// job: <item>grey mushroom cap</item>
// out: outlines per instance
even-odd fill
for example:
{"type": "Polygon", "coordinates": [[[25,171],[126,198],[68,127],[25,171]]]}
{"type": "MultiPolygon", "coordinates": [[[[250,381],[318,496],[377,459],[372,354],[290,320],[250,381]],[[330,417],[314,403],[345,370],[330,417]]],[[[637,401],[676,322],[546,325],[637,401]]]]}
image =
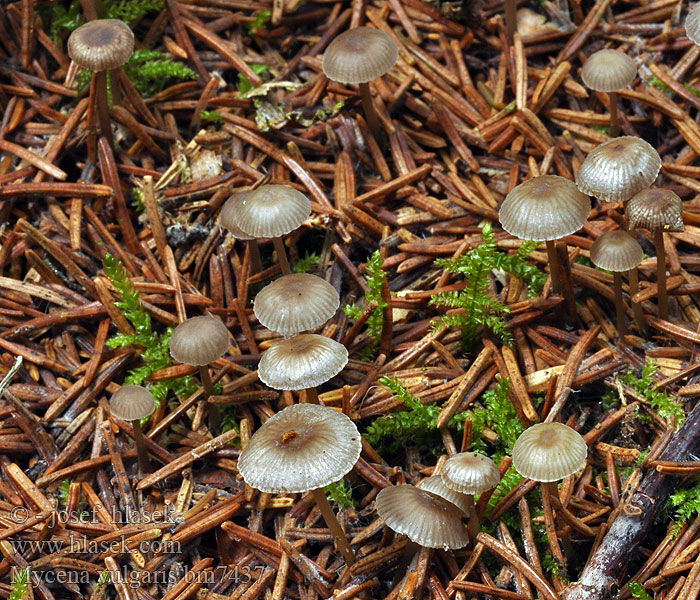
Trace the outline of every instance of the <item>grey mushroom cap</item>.
{"type": "Polygon", "coordinates": [[[206,366],[220,358],[226,353],[229,343],[229,331],[220,319],[210,316],[197,316],[186,320],[179,324],[173,331],[170,341],[170,354],[176,362],[194,366],[206,366]]]}
{"type": "Polygon", "coordinates": [[[412,541],[426,548],[457,549],[466,546],[469,542],[468,532],[462,521],[463,512],[455,505],[437,495],[410,485],[383,488],[376,497],[375,504],[377,514],[385,521],[386,525],[396,532],[405,535],[412,541]]]}
{"type": "Polygon", "coordinates": [[[238,469],[245,482],[252,487],[266,493],[299,493],[320,488],[340,480],[351,470],[359,458],[362,446],[361,437],[354,423],[343,413],[326,407],[313,404],[298,404],[287,407],[269,418],[254,434],[241,452],[238,462],[238,469]]]}
{"type": "Polygon", "coordinates": [[[234,192],[224,204],[220,212],[219,218],[221,226],[228,230],[234,238],[242,240],[251,240],[256,238],[246,233],[238,227],[237,219],[240,207],[247,197],[251,190],[241,190],[234,192]]]}
{"type": "Polygon", "coordinates": [[[398,49],[392,38],[384,32],[372,27],[357,27],[341,34],[330,43],[324,53],[322,61],[322,69],[325,75],[331,80],[345,84],[357,84],[366,83],[383,75],[394,66],[398,57],[398,49]]]}
{"type": "Polygon", "coordinates": [[[110,400],[110,412],[113,417],[127,421],[136,421],[150,416],[156,410],[156,402],[153,396],[145,387],[137,385],[123,385],[112,396],[110,400]]]}
{"type": "Polygon", "coordinates": [[[473,452],[462,452],[448,458],[444,465],[440,475],[446,486],[463,494],[480,494],[496,486],[500,480],[500,474],[497,466],[490,458],[473,452]]]}
{"type": "Polygon", "coordinates": [[[637,241],[626,231],[617,230],[607,232],[598,237],[590,248],[590,258],[595,266],[615,272],[625,272],[637,267],[643,259],[643,250],[637,241]]]}
{"type": "Polygon", "coordinates": [[[469,514],[470,507],[473,503],[473,499],[468,498],[466,495],[448,487],[443,481],[441,475],[435,475],[424,479],[415,487],[430,492],[450,502],[459,508],[465,515],[469,514]]]}
{"type": "Polygon", "coordinates": [[[595,197],[605,202],[623,202],[628,200],[638,192],[650,186],[656,178],[661,168],[661,159],[656,150],[645,140],[632,136],[622,136],[603,143],[594,148],[587,156],[576,175],[576,185],[581,192],[595,197]]]}
{"type": "Polygon", "coordinates": [[[629,200],[625,209],[626,220],[630,229],[643,228],[653,232],[661,231],[674,232],[680,232],[685,231],[682,212],[683,208],[682,201],[679,196],[670,190],[659,188],[649,188],[638,193],[629,200]]]}
{"type": "Polygon", "coordinates": [[[132,31],[126,23],[115,19],[97,19],[86,23],[73,31],[68,40],[67,48],[69,57],[80,67],[94,71],[104,71],[118,68],[127,62],[133,53],[134,45],[134,36],[132,31]]]}
{"type": "Polygon", "coordinates": [[[311,214],[311,207],[310,200],[303,194],[291,186],[271,184],[262,186],[249,192],[239,204],[235,223],[243,233],[256,237],[279,237],[299,228],[311,214]]]}
{"type": "Polygon", "coordinates": [[[612,49],[602,49],[590,56],[582,68],[582,79],[586,86],[596,91],[603,92],[614,92],[630,85],[635,79],[637,72],[637,68],[633,59],[623,52],[612,49]]]}
{"type": "Polygon", "coordinates": [[[546,175],[529,179],[512,189],[503,201],[499,211],[499,219],[503,229],[514,236],[525,240],[544,241],[555,240],[578,231],[586,221],[590,212],[590,199],[578,190],[573,182],[560,176],[546,175]]]}

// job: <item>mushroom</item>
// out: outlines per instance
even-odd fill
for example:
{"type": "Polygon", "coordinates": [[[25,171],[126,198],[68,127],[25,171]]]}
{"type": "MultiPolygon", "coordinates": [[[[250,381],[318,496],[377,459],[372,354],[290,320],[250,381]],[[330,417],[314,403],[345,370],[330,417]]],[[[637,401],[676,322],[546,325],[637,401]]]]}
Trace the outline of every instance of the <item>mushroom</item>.
{"type": "Polygon", "coordinates": [[[173,331],[170,340],[170,354],[176,362],[198,367],[204,388],[208,396],[214,395],[214,389],[208,368],[209,365],[224,355],[228,349],[229,341],[229,332],[225,325],[217,318],[210,316],[196,316],[188,319],[179,324],[173,331]]]}
{"type": "Polygon", "coordinates": [[[666,264],[664,244],[664,232],[679,232],[684,231],[684,226],[682,214],[682,202],[679,196],[670,190],[655,188],[641,191],[629,200],[625,213],[627,224],[630,229],[643,228],[653,233],[657,259],[657,277],[659,316],[663,319],[668,319],[668,305],[666,279],[666,264]]]}
{"type": "Polygon", "coordinates": [[[316,328],[331,318],[338,309],[340,302],[338,294],[333,286],[320,277],[311,274],[301,273],[283,276],[267,286],[256,295],[253,308],[255,315],[263,326],[287,336],[316,328]]]}
{"type": "Polygon", "coordinates": [[[661,168],[661,160],[655,149],[643,139],[631,136],[622,136],[603,143],[595,147],[586,157],[576,175],[576,185],[581,192],[595,197],[604,202],[625,202],[638,192],[650,186],[656,178],[661,168]]]}
{"type": "Polygon", "coordinates": [[[457,506],[438,495],[410,485],[402,485],[384,488],[376,495],[375,506],[378,516],[383,519],[387,526],[396,532],[405,535],[413,542],[425,548],[458,549],[469,544],[469,536],[462,522],[463,513],[457,506]]]}
{"type": "Polygon", "coordinates": [[[245,233],[238,226],[236,220],[237,213],[242,203],[247,197],[251,190],[242,190],[234,192],[224,204],[220,212],[219,219],[221,225],[230,232],[233,237],[246,242],[250,253],[251,265],[251,274],[259,273],[262,269],[262,263],[257,242],[255,237],[245,233]]]}
{"type": "Polygon", "coordinates": [[[271,236],[283,275],[290,275],[291,271],[281,237],[301,226],[311,213],[311,204],[306,196],[289,185],[268,184],[247,192],[242,198],[238,194],[227,201],[233,204],[227,209],[223,209],[222,223],[234,236],[239,237],[238,232],[257,238],[271,236]],[[234,224],[235,229],[229,226],[234,224]],[[224,215],[227,221],[223,221],[224,215]]]}
{"type": "Polygon", "coordinates": [[[318,404],[318,396],[315,388],[329,380],[341,371],[348,362],[348,352],[343,345],[329,338],[315,334],[303,334],[274,343],[263,353],[258,366],[258,376],[262,382],[272,388],[282,390],[298,390],[305,389],[311,402],[318,404]]]}
{"type": "Polygon", "coordinates": [[[637,268],[643,258],[642,246],[625,231],[617,230],[607,232],[598,237],[590,248],[590,258],[594,265],[613,272],[617,326],[619,337],[625,336],[626,330],[622,292],[622,285],[621,272],[630,271],[630,295],[633,296],[638,290],[638,283],[637,268]],[[635,274],[633,283],[632,270],[635,274]]]}
{"type": "Polygon", "coordinates": [[[456,491],[447,486],[440,475],[434,475],[424,479],[416,485],[416,487],[439,496],[458,507],[464,514],[465,516],[469,516],[470,506],[473,506],[473,500],[470,502],[465,494],[456,491]]]}
{"type": "Polygon", "coordinates": [[[370,94],[369,82],[382,76],[394,66],[398,57],[398,49],[394,41],[388,34],[372,27],[357,27],[341,34],[330,43],[323,54],[322,70],[329,79],[344,84],[358,84],[364,113],[371,131],[376,140],[381,139],[381,128],[370,94]]]}
{"type": "Polygon", "coordinates": [[[687,15],[685,23],[686,35],[693,43],[700,46],[700,3],[694,5],[687,15]]]}
{"type": "Polygon", "coordinates": [[[147,418],[156,410],[156,402],[153,396],[145,387],[138,385],[124,385],[113,394],[110,400],[110,412],[113,417],[129,422],[132,426],[137,453],[140,473],[144,473],[150,471],[150,464],[140,423],[141,419],[147,418]]]}
{"type": "Polygon", "coordinates": [[[584,84],[594,91],[607,93],[610,105],[610,136],[617,137],[620,131],[620,125],[617,104],[617,90],[625,88],[631,84],[637,75],[637,68],[633,60],[626,53],[612,49],[602,49],[589,57],[583,66],[581,74],[584,84]]]}
{"type": "MultiPolygon", "coordinates": [[[[512,235],[524,240],[545,241],[546,245],[552,282],[555,293],[565,294],[560,276],[560,267],[554,241],[579,230],[587,220],[590,210],[590,201],[586,195],[578,191],[574,183],[560,176],[545,175],[532,178],[515,187],[508,193],[499,210],[499,219],[503,229],[512,235]]],[[[573,290],[568,290],[566,295],[570,313],[574,315],[573,290]]]]}
{"type": "Polygon", "coordinates": [[[100,130],[113,147],[113,138],[110,125],[107,95],[107,71],[110,71],[110,82],[115,96],[119,85],[118,69],[128,61],[134,50],[134,36],[130,27],[124,22],[114,19],[97,19],[86,23],[73,31],[68,39],[67,48],[69,57],[79,67],[91,70],[95,79],[95,97],[90,100],[95,103],[100,130]]]}
{"type": "Polygon", "coordinates": [[[480,529],[480,521],[474,505],[474,494],[480,494],[495,487],[500,482],[500,473],[495,463],[488,457],[471,452],[463,452],[452,456],[447,459],[440,474],[442,481],[448,488],[465,495],[467,499],[471,538],[473,542],[480,529]]]}
{"type": "Polygon", "coordinates": [[[310,490],[321,513],[348,565],[354,563],[354,555],[342,529],[330,506],[322,488],[343,478],[353,467],[359,458],[362,446],[360,434],[352,421],[342,413],[326,407],[308,404],[298,404],[287,407],[269,418],[252,436],[239,456],[238,469],[245,482],[251,487],[266,493],[303,493],[310,490]]]}

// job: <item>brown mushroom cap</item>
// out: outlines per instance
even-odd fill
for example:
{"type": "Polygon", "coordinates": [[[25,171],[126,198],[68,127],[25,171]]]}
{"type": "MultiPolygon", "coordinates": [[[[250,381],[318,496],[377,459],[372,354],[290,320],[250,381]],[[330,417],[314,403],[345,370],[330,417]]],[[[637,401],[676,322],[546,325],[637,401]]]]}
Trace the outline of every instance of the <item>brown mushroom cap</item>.
{"type": "Polygon", "coordinates": [[[643,258],[643,250],[637,241],[626,231],[616,230],[607,232],[598,237],[590,248],[590,258],[595,266],[615,272],[621,272],[628,271],[638,266],[643,258]]]}
{"type": "Polygon", "coordinates": [[[296,404],[288,407],[269,418],[254,434],[241,452],[238,462],[238,469],[245,482],[252,487],[266,493],[299,493],[323,487],[339,480],[352,469],[360,456],[361,448],[361,437],[354,423],[344,414],[329,408],[313,404],[296,404]]]}
{"type": "Polygon", "coordinates": [[[682,202],[679,196],[670,190],[659,188],[650,188],[641,191],[629,200],[625,209],[626,220],[630,229],[643,228],[653,232],[659,231],[678,232],[684,231],[684,226],[682,214],[682,202]]]}
{"type": "Polygon", "coordinates": [[[236,225],[246,234],[257,237],[279,237],[288,233],[301,226],[311,213],[311,207],[309,199],[303,194],[290,186],[284,185],[270,184],[251,190],[239,204],[236,219],[236,225]]]}
{"type": "Polygon", "coordinates": [[[499,219],[502,226],[508,233],[521,239],[539,241],[556,240],[579,230],[586,221],[590,212],[590,199],[578,190],[573,182],[560,176],[545,175],[530,179],[513,188],[504,199],[499,211],[499,219]]]}
{"type": "Polygon", "coordinates": [[[471,452],[463,452],[447,458],[440,475],[445,485],[454,490],[463,494],[480,494],[496,486],[500,480],[500,474],[497,466],[491,459],[485,456],[471,452]]]}
{"type": "Polygon", "coordinates": [[[473,504],[473,499],[470,501],[466,495],[452,489],[445,485],[440,474],[423,479],[416,487],[434,494],[450,502],[459,508],[465,515],[469,514],[471,504],[473,504]]]}
{"type": "Polygon", "coordinates": [[[580,191],[606,202],[624,202],[640,191],[650,186],[656,178],[661,167],[661,160],[655,149],[647,141],[631,136],[622,136],[603,143],[594,148],[587,156],[576,175],[576,184],[580,191]]]}
{"type": "Polygon", "coordinates": [[[395,65],[398,55],[398,49],[395,43],[389,35],[372,27],[357,27],[341,34],[330,43],[324,53],[322,61],[322,69],[325,75],[331,80],[345,84],[355,84],[366,83],[383,75],[395,65]]]}
{"type": "Polygon", "coordinates": [[[574,473],[585,465],[587,454],[587,446],[582,436],[572,428],[560,423],[551,422],[533,425],[524,431],[516,441],[512,450],[513,467],[524,477],[540,482],[550,482],[557,481],[574,473]]]}
{"type": "Polygon", "coordinates": [[[637,73],[637,68],[632,58],[623,52],[612,49],[603,49],[592,54],[583,66],[581,74],[584,84],[591,89],[601,92],[612,92],[629,86],[635,78],[637,73]]]}
{"type": "Polygon", "coordinates": [[[329,338],[315,334],[303,334],[274,343],[263,353],[258,366],[258,375],[261,381],[272,388],[283,390],[298,390],[315,387],[329,380],[341,371],[348,362],[348,353],[343,345],[329,338]]]}
{"type": "Polygon", "coordinates": [[[156,410],[156,402],[153,396],[145,387],[138,385],[124,385],[117,390],[112,396],[110,400],[110,412],[113,417],[127,421],[136,421],[150,416],[156,410]]]}
{"type": "Polygon", "coordinates": [[[104,71],[118,68],[127,62],[133,53],[134,45],[134,36],[132,31],[126,23],[115,19],[97,19],[86,23],[73,31],[68,40],[67,48],[69,57],[79,66],[94,71],[104,71]]]}
{"type": "Polygon", "coordinates": [[[469,542],[468,532],[462,521],[462,511],[453,504],[433,493],[408,485],[383,488],[376,497],[375,504],[377,513],[391,529],[398,533],[406,535],[411,541],[428,548],[457,549],[466,546],[469,542]]]}
{"type": "Polygon", "coordinates": [[[338,294],[333,286],[320,277],[310,274],[303,273],[282,276],[258,293],[254,301],[254,312],[260,323],[269,329],[287,335],[293,335],[316,327],[323,324],[335,314],[340,302],[338,294]]]}
{"type": "Polygon", "coordinates": [[[695,45],[700,45],[700,3],[694,5],[688,14],[685,23],[686,35],[695,45]]]}
{"type": "Polygon", "coordinates": [[[234,238],[242,240],[250,240],[255,239],[255,236],[248,235],[238,226],[237,219],[241,204],[247,197],[251,190],[242,190],[233,193],[225,203],[221,209],[219,217],[220,223],[223,227],[229,231],[234,238]]]}
{"type": "Polygon", "coordinates": [[[208,365],[224,355],[228,349],[229,339],[229,332],[225,325],[217,318],[210,316],[196,316],[188,319],[179,324],[173,331],[170,341],[170,354],[176,362],[194,366],[203,366],[208,365]]]}

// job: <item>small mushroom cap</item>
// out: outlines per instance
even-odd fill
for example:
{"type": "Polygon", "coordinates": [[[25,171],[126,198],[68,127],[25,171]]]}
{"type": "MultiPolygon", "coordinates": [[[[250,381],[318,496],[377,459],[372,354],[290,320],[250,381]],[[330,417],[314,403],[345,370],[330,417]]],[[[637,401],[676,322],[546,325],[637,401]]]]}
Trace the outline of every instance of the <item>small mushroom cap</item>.
{"type": "Polygon", "coordinates": [[[643,258],[643,250],[637,241],[626,231],[617,230],[607,232],[598,237],[590,248],[590,258],[595,266],[615,272],[628,271],[638,266],[643,258]]]}
{"type": "Polygon", "coordinates": [[[274,343],[263,353],[258,366],[258,376],[262,382],[272,388],[282,390],[298,390],[315,387],[324,383],[340,372],[348,362],[348,352],[342,344],[323,336],[315,334],[303,334],[274,343]]]}
{"type": "Polygon", "coordinates": [[[338,294],[333,286],[320,277],[311,274],[302,273],[282,276],[258,293],[254,301],[254,312],[260,323],[269,329],[287,335],[293,335],[316,327],[323,324],[335,314],[340,302],[338,294]]]}
{"type": "Polygon", "coordinates": [[[435,475],[422,480],[416,487],[434,494],[450,502],[459,508],[465,515],[469,515],[470,505],[474,503],[472,498],[471,502],[467,496],[448,487],[443,481],[441,475],[435,475]]]}
{"type": "Polygon", "coordinates": [[[236,219],[236,225],[246,234],[256,237],[279,237],[288,233],[301,226],[311,213],[311,207],[309,199],[303,194],[291,186],[271,184],[261,186],[255,190],[251,190],[239,204],[236,219]]]}
{"type": "Polygon", "coordinates": [[[229,231],[234,238],[242,240],[250,240],[255,239],[255,236],[248,235],[237,225],[237,218],[242,204],[245,200],[250,192],[250,190],[242,190],[232,194],[224,204],[219,214],[220,224],[229,231]]]}
{"type": "Polygon", "coordinates": [[[584,84],[591,89],[600,92],[614,92],[630,85],[636,77],[637,69],[633,59],[623,52],[612,49],[603,49],[590,56],[584,65],[581,74],[584,84]]]}
{"type": "Polygon", "coordinates": [[[354,423],[344,414],[329,408],[313,404],[297,404],[288,407],[269,418],[254,434],[241,452],[238,462],[238,469],[245,482],[252,487],[266,493],[300,493],[323,487],[339,480],[354,467],[361,453],[361,437],[354,423]]]}
{"type": "Polygon", "coordinates": [[[331,80],[345,84],[359,84],[371,81],[383,75],[395,65],[398,55],[398,49],[395,43],[389,35],[373,27],[357,27],[341,34],[330,43],[324,53],[322,61],[322,69],[325,75],[331,80]]]}
{"type": "Polygon", "coordinates": [[[582,164],[576,176],[576,184],[581,192],[593,196],[605,202],[625,202],[638,192],[650,186],[658,175],[661,165],[661,160],[655,149],[647,141],[631,136],[622,136],[600,144],[590,152],[582,164]]]}
{"type": "Polygon", "coordinates": [[[524,477],[540,482],[551,482],[560,480],[576,472],[586,464],[587,446],[582,436],[572,428],[560,423],[553,422],[533,425],[524,431],[516,441],[512,449],[513,467],[524,477]]]}
{"type": "Polygon", "coordinates": [[[156,402],[153,396],[145,387],[138,385],[124,385],[117,390],[112,396],[110,402],[110,411],[112,416],[127,421],[136,421],[150,416],[156,410],[156,402]]]}
{"type": "Polygon", "coordinates": [[[682,214],[682,201],[679,196],[670,190],[659,188],[650,188],[641,191],[629,200],[625,209],[626,220],[630,229],[643,228],[653,232],[659,231],[678,232],[684,231],[684,226],[682,214]]]}
{"type": "Polygon", "coordinates": [[[400,534],[405,535],[412,541],[426,548],[459,549],[470,543],[468,533],[462,521],[462,511],[453,504],[437,495],[410,485],[383,488],[376,497],[375,504],[377,513],[391,529],[400,534]]]}
{"type": "Polygon", "coordinates": [[[521,239],[539,241],[556,240],[579,230],[586,221],[590,212],[590,199],[578,190],[573,182],[560,176],[545,175],[529,179],[512,189],[505,198],[499,210],[499,219],[502,226],[508,233],[521,239]]]}
{"type": "Polygon", "coordinates": [[[480,494],[496,486],[500,480],[500,473],[495,463],[489,457],[470,452],[463,452],[447,458],[440,475],[446,486],[463,494],[480,494]]]}
{"type": "Polygon", "coordinates": [[[688,14],[685,23],[686,35],[695,45],[700,45],[700,3],[694,5],[688,14]]]}
{"type": "Polygon", "coordinates": [[[170,352],[173,359],[177,362],[193,366],[204,366],[212,363],[224,355],[228,349],[229,339],[229,332],[225,325],[217,318],[210,316],[196,316],[188,319],[179,324],[173,331],[170,341],[170,352]]]}
{"type": "Polygon", "coordinates": [[[78,66],[95,71],[104,71],[118,68],[127,62],[133,53],[134,45],[134,36],[130,27],[124,22],[114,19],[97,19],[86,23],[73,31],[68,40],[67,48],[69,56],[78,66]]]}

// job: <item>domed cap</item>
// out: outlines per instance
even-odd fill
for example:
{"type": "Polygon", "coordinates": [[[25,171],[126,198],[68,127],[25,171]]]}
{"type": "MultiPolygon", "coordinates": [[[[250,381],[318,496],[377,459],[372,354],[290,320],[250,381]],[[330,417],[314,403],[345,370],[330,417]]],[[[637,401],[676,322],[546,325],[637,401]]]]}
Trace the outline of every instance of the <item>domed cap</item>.
{"type": "Polygon", "coordinates": [[[285,335],[293,335],[316,327],[323,324],[335,314],[340,302],[338,294],[333,286],[320,277],[303,273],[282,276],[258,293],[254,301],[254,312],[260,323],[267,328],[285,335]]]}
{"type": "Polygon", "coordinates": [[[480,494],[496,486],[500,480],[500,473],[495,463],[489,457],[470,452],[463,452],[450,457],[446,461],[440,475],[446,486],[463,494],[480,494]]]}
{"type": "Polygon", "coordinates": [[[557,481],[574,473],[585,465],[587,454],[587,446],[581,435],[573,429],[563,424],[553,422],[533,425],[524,431],[514,444],[512,452],[513,466],[522,476],[540,482],[550,482],[557,481]]]}
{"type": "Polygon", "coordinates": [[[257,237],[279,237],[288,233],[301,226],[311,213],[311,207],[309,199],[303,194],[291,186],[271,184],[262,186],[249,192],[240,203],[236,220],[237,226],[246,234],[257,237]]]}
{"type": "Polygon", "coordinates": [[[383,75],[394,66],[398,57],[398,49],[395,43],[389,35],[372,27],[358,27],[342,33],[331,42],[324,53],[322,61],[322,69],[325,75],[331,80],[345,84],[357,84],[369,82],[383,75]]]}
{"type": "Polygon", "coordinates": [[[590,152],[582,164],[576,176],[576,184],[580,191],[606,202],[624,202],[640,191],[650,186],[658,175],[661,165],[661,160],[655,149],[648,143],[640,138],[629,136],[624,136],[610,140],[599,145],[590,152]]]}
{"type": "Polygon", "coordinates": [[[504,200],[499,210],[499,219],[502,226],[508,233],[521,239],[539,241],[556,240],[579,230],[587,220],[590,210],[590,199],[578,190],[573,182],[560,176],[545,175],[529,179],[512,189],[504,200]]]}
{"type": "Polygon", "coordinates": [[[237,220],[241,204],[247,197],[251,190],[243,190],[234,193],[224,204],[220,212],[219,219],[222,226],[229,231],[234,238],[242,240],[251,240],[256,238],[247,234],[237,225],[237,220]]]}
{"type": "Polygon", "coordinates": [[[444,499],[458,507],[465,515],[469,515],[470,504],[472,504],[473,500],[470,501],[466,495],[449,488],[442,480],[441,475],[435,475],[422,480],[416,487],[434,494],[444,499]]]}
{"type": "Polygon", "coordinates": [[[170,354],[176,362],[194,366],[204,366],[210,364],[224,355],[228,349],[229,339],[229,334],[228,330],[221,320],[210,316],[197,316],[186,320],[179,324],[173,331],[170,341],[170,354]]]}
{"type": "Polygon", "coordinates": [[[685,23],[686,35],[691,41],[697,45],[700,45],[700,3],[694,5],[688,14],[685,23]]]}
{"type": "Polygon", "coordinates": [[[625,209],[626,220],[630,229],[643,228],[653,232],[659,231],[680,232],[685,230],[682,216],[682,202],[679,196],[670,190],[659,188],[649,188],[640,192],[630,199],[625,209]]]}
{"type": "Polygon", "coordinates": [[[626,231],[618,230],[607,232],[598,237],[590,248],[590,258],[595,266],[615,272],[628,271],[638,266],[643,258],[643,250],[637,241],[626,231]]]}
{"type": "Polygon", "coordinates": [[[329,408],[313,404],[298,404],[287,407],[269,418],[254,434],[241,452],[238,462],[238,469],[245,482],[252,487],[266,493],[299,493],[323,487],[339,480],[354,467],[361,453],[361,437],[354,423],[344,414],[329,408]]]}
{"type": "Polygon", "coordinates": [[[99,19],[88,22],[74,30],[69,37],[67,47],[69,57],[80,67],[94,71],[104,71],[118,68],[127,62],[133,53],[134,45],[134,34],[127,24],[119,20],[113,19],[99,19]]]}
{"type": "Polygon", "coordinates": [[[626,87],[630,85],[636,77],[637,69],[633,59],[623,52],[612,49],[603,49],[590,56],[583,66],[581,76],[585,85],[593,90],[601,92],[613,92],[626,87]]]}
{"type": "Polygon", "coordinates": [[[113,417],[127,421],[134,421],[149,417],[156,410],[156,402],[153,396],[145,387],[138,385],[124,385],[117,390],[112,396],[110,402],[110,412],[113,417]]]}
{"type": "Polygon", "coordinates": [[[323,336],[315,334],[303,334],[277,342],[262,354],[258,367],[258,376],[262,382],[272,388],[282,390],[298,390],[315,387],[324,383],[340,372],[348,362],[348,352],[342,344],[323,336]]]}
{"type": "Polygon", "coordinates": [[[468,532],[462,521],[462,511],[453,504],[434,494],[409,485],[402,485],[382,489],[376,497],[375,504],[377,513],[391,529],[398,533],[406,535],[411,541],[428,548],[457,549],[466,546],[469,542],[468,532]]]}

